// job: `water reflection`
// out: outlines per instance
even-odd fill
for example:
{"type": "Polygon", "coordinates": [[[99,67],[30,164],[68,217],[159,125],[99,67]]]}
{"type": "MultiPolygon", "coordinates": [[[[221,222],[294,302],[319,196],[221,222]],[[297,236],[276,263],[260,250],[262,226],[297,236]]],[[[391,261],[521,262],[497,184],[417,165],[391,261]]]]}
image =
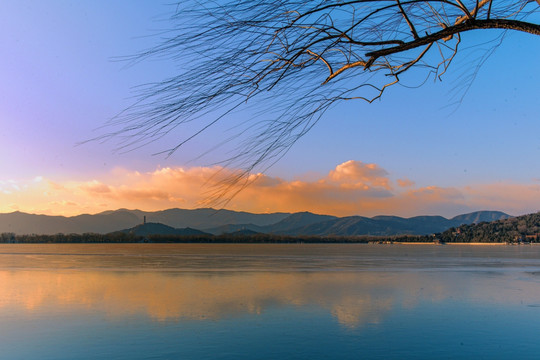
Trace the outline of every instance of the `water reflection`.
{"type": "Polygon", "coordinates": [[[425,359],[454,357],[469,358],[535,358],[540,351],[537,336],[540,330],[540,247],[368,246],[300,246],[142,245],[28,245],[0,246],[0,358],[54,360],[109,358],[120,359],[261,359],[302,358],[306,359],[409,358],[425,359]]]}
{"type": "Polygon", "coordinates": [[[35,270],[19,271],[0,271],[0,312],[22,311],[31,313],[53,308],[70,309],[74,312],[85,309],[106,314],[110,317],[131,317],[142,314],[156,321],[191,319],[189,320],[214,320],[248,314],[256,315],[264,313],[269,307],[316,307],[328,312],[344,327],[353,328],[380,323],[388,313],[396,309],[411,309],[425,304],[449,301],[508,306],[540,306],[540,276],[533,273],[519,272],[471,272],[466,274],[458,272],[408,272],[404,273],[386,272],[249,272],[207,273],[104,271],[39,271],[35,270]]]}

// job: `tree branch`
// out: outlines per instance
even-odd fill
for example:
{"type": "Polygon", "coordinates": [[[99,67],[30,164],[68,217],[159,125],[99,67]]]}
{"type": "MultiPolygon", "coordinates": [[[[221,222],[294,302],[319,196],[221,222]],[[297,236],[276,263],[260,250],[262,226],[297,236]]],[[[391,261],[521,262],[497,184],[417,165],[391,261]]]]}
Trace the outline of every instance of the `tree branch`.
{"type": "MultiPolygon", "coordinates": [[[[540,0],[326,0],[310,1],[288,0],[221,0],[217,1],[181,0],[178,11],[172,16],[172,27],[161,34],[160,44],[128,59],[133,64],[150,57],[169,59],[176,62],[181,70],[167,78],[139,88],[139,96],[135,104],[110,122],[114,131],[97,139],[119,138],[121,150],[139,147],[176,131],[180,138],[170,150],[170,154],[217,123],[232,121],[231,129],[239,131],[228,139],[236,144],[232,152],[223,152],[225,157],[219,164],[242,169],[219,196],[233,192],[234,184],[243,182],[254,169],[263,171],[286,153],[295,142],[313,127],[327,109],[341,100],[360,99],[371,102],[381,97],[385,89],[400,82],[417,81],[420,77],[438,79],[447,71],[458,50],[462,32],[479,29],[501,29],[523,31],[540,36],[540,26],[526,21],[538,22],[540,0]],[[231,114],[242,106],[251,106],[254,116],[239,124],[231,114]],[[447,43],[442,41],[453,37],[454,41],[447,43]]],[[[467,46],[474,51],[489,48],[490,53],[501,43],[488,39],[487,46],[471,39],[467,46]]],[[[476,72],[481,63],[476,66],[470,62],[469,68],[476,72]]]]}
{"type": "Polygon", "coordinates": [[[315,57],[315,61],[319,60],[319,59],[324,62],[324,63],[328,68],[330,73],[330,77],[333,73],[333,70],[331,65],[320,55],[319,55],[308,49],[306,49],[306,52],[315,57]]]}
{"type": "Polygon", "coordinates": [[[328,76],[326,80],[322,83],[323,85],[327,83],[341,73],[346,70],[351,68],[361,66],[365,67],[366,66],[366,62],[364,61],[358,61],[356,62],[347,64],[343,66],[335,72],[328,76]]]}
{"type": "Polygon", "coordinates": [[[419,37],[416,30],[414,26],[407,15],[402,6],[400,0],[396,0],[400,11],[402,15],[407,23],[415,40],[419,39],[419,37]]]}
{"type": "Polygon", "coordinates": [[[376,59],[380,57],[402,52],[422,46],[445,38],[456,34],[468,31],[480,29],[502,29],[522,31],[536,35],[540,35],[540,25],[515,20],[497,19],[491,19],[487,20],[471,20],[452,26],[446,28],[440,31],[407,43],[403,45],[393,47],[370,52],[364,54],[370,58],[366,65],[366,69],[370,67],[376,59]]]}

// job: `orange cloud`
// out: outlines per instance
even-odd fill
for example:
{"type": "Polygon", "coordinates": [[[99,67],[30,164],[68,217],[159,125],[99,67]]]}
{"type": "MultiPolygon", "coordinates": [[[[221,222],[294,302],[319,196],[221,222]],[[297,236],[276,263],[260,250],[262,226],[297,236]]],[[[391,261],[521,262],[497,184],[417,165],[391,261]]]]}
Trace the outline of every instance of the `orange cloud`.
{"type": "Polygon", "coordinates": [[[477,184],[465,187],[461,190],[467,198],[474,199],[475,204],[480,208],[493,209],[502,209],[511,214],[520,214],[536,212],[540,211],[540,184],[522,184],[506,182],[499,182],[490,184],[477,184]]]}
{"type": "Polygon", "coordinates": [[[68,215],[99,212],[105,209],[132,208],[153,211],[175,207],[192,208],[207,206],[222,206],[234,210],[256,212],[290,212],[305,211],[342,216],[355,215],[371,216],[385,214],[404,216],[435,214],[452,216],[469,211],[489,209],[505,211],[514,215],[538,211],[540,200],[540,184],[534,182],[530,184],[500,183],[471,185],[466,187],[441,187],[435,186],[415,187],[413,181],[402,177],[394,181],[388,172],[376,164],[371,164],[350,160],[338,165],[324,176],[308,180],[290,180],[263,174],[252,174],[246,183],[229,185],[226,180],[238,174],[235,170],[219,167],[167,167],[144,173],[117,168],[111,173],[85,181],[60,181],[38,177],[25,181],[0,181],[0,212],[10,212],[15,208],[27,212],[68,215]],[[207,202],[215,199],[228,201],[219,203],[207,202]],[[229,197],[239,190],[235,197],[229,197]]]}
{"type": "Polygon", "coordinates": [[[406,178],[402,178],[404,179],[398,179],[396,180],[397,184],[401,187],[410,187],[414,185],[416,183],[406,178]]]}
{"type": "Polygon", "coordinates": [[[94,180],[81,185],[80,184],[80,188],[85,191],[89,193],[102,194],[111,192],[111,190],[109,186],[102,183],[96,180],[94,180]]]}
{"type": "Polygon", "coordinates": [[[328,174],[328,179],[334,181],[344,184],[349,184],[359,188],[364,188],[372,186],[379,187],[390,190],[392,188],[389,184],[388,173],[377,165],[375,164],[365,164],[358,161],[350,160],[339,165],[328,174]]]}

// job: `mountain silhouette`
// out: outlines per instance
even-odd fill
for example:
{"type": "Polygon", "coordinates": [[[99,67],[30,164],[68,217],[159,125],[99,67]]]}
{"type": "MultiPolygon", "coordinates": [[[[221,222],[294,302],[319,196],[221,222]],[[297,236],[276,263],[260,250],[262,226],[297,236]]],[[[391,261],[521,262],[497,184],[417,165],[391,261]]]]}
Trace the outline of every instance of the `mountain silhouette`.
{"type": "Polygon", "coordinates": [[[189,231],[214,234],[216,235],[239,232],[250,232],[298,236],[305,235],[309,236],[392,235],[406,234],[421,235],[442,232],[450,228],[462,225],[510,218],[510,215],[497,211],[482,211],[459,215],[449,219],[439,216],[419,216],[408,218],[393,216],[376,216],[372,218],[359,216],[339,217],[315,214],[309,212],[257,214],[227,210],[217,210],[205,208],[192,210],[180,209],[172,209],[154,212],[122,209],[104,212],[93,215],[85,214],[71,217],[40,215],[17,212],[0,214],[0,233],[30,234],[91,233],[104,234],[119,231],[132,231],[143,236],[151,233],[168,234],[179,234],[180,229],[187,235],[189,231]],[[151,220],[144,225],[145,218],[151,220]]]}

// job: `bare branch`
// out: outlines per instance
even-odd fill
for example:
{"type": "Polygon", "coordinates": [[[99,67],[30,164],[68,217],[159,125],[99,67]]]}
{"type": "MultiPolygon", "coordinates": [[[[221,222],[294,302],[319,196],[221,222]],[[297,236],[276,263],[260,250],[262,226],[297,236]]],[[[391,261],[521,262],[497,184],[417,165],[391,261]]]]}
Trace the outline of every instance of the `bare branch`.
{"type": "Polygon", "coordinates": [[[414,26],[407,15],[402,6],[400,0],[396,0],[400,11],[407,23],[410,28],[412,34],[415,40],[417,40],[419,37],[414,26]]]}
{"type": "Polygon", "coordinates": [[[319,60],[323,61],[326,66],[328,67],[330,74],[331,77],[334,73],[331,65],[321,56],[308,49],[306,49],[306,52],[314,56],[315,56],[315,61],[318,60],[319,60]]]}
{"type": "Polygon", "coordinates": [[[399,53],[440,40],[452,35],[468,31],[482,29],[509,29],[523,31],[536,35],[540,35],[540,25],[523,22],[515,20],[495,19],[488,20],[478,20],[470,21],[446,28],[436,33],[431,34],[400,46],[393,47],[367,53],[365,55],[370,57],[370,61],[367,63],[371,64],[379,57],[399,53]]]}
{"type": "Polygon", "coordinates": [[[358,61],[356,62],[347,64],[343,66],[335,72],[331,73],[331,75],[325,79],[326,80],[322,83],[323,85],[327,83],[334,78],[339,75],[344,71],[351,68],[361,66],[361,67],[365,67],[367,62],[363,61],[358,61]]]}
{"type": "Polygon", "coordinates": [[[404,72],[411,68],[413,66],[420,61],[429,50],[433,44],[434,43],[429,43],[426,47],[420,54],[417,58],[412,61],[411,61],[408,63],[404,64],[404,68],[395,73],[396,76],[399,75],[404,72]]]}
{"type": "Polygon", "coordinates": [[[464,16],[457,18],[454,24],[455,25],[459,24],[463,22],[468,19],[474,18],[475,18],[477,14],[481,7],[483,7],[486,3],[490,2],[490,4],[492,0],[483,0],[479,2],[477,0],[477,3],[473,10],[469,12],[471,18],[467,17],[469,16],[464,16]]]}
{"type": "Polygon", "coordinates": [[[217,123],[233,121],[230,126],[238,131],[229,137],[236,145],[232,152],[227,152],[220,164],[242,169],[218,194],[222,196],[236,192],[236,184],[247,184],[251,172],[264,170],[282,157],[300,137],[304,136],[330,107],[342,100],[360,99],[369,102],[379,99],[393,85],[407,81],[413,73],[440,80],[458,54],[458,46],[468,31],[490,29],[523,31],[540,36],[540,26],[537,22],[540,0],[512,0],[504,1],[482,0],[322,0],[223,0],[215,1],[187,0],[179,3],[177,13],[171,17],[172,29],[159,35],[166,38],[157,46],[127,60],[133,63],[152,57],[173,59],[182,70],[167,79],[140,88],[138,101],[108,124],[114,129],[98,139],[117,138],[119,150],[128,150],[173,134],[180,135],[176,145],[164,151],[170,156],[188,142],[200,137],[217,123]],[[240,123],[234,122],[234,112],[245,105],[254,112],[253,118],[240,123]]]}
{"type": "Polygon", "coordinates": [[[466,18],[470,20],[473,19],[473,15],[470,13],[468,9],[462,1],[458,0],[455,1],[459,4],[459,5],[461,9],[462,9],[466,16],[466,18]]]}

